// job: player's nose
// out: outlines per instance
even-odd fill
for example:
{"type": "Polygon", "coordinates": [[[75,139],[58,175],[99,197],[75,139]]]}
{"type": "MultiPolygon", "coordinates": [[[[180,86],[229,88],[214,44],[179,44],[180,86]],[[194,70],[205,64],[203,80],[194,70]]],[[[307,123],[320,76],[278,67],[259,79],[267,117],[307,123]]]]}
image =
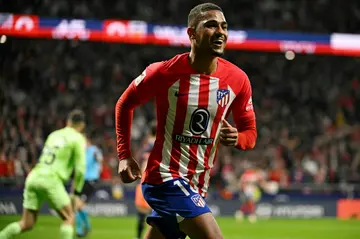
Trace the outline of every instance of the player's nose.
{"type": "Polygon", "coordinates": [[[226,29],[222,28],[224,27],[220,25],[216,28],[215,34],[220,34],[225,36],[226,34],[226,29]]]}
{"type": "Polygon", "coordinates": [[[218,30],[217,30],[214,35],[214,37],[217,41],[218,40],[226,41],[227,37],[226,33],[224,31],[218,30]]]}

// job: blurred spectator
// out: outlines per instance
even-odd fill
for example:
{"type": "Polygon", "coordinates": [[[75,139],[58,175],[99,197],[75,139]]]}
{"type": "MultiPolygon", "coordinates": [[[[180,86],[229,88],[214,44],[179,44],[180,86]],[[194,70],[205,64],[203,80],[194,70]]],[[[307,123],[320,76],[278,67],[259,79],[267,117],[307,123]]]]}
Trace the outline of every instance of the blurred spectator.
{"type": "Polygon", "coordinates": [[[102,181],[110,181],[112,178],[113,177],[111,169],[108,163],[107,162],[103,162],[102,165],[102,169],[101,173],[100,178],[102,181]]]}
{"type": "Polygon", "coordinates": [[[8,175],[8,171],[7,158],[4,152],[1,152],[0,157],[0,177],[7,177],[8,175]]]}
{"type": "MultiPolygon", "coordinates": [[[[360,18],[360,5],[359,1],[353,0],[348,0],[345,6],[341,1],[321,0],[301,0],[297,1],[289,0],[260,0],[256,1],[250,0],[212,0],[212,2],[220,5],[226,14],[230,27],[261,29],[282,30],[286,31],[291,30],[322,33],[337,32],[345,32],[354,33],[359,32],[360,18]]],[[[86,18],[95,18],[102,19],[106,18],[117,19],[115,18],[160,22],[168,24],[185,24],[189,9],[198,4],[207,1],[199,0],[174,0],[170,1],[154,0],[108,0],[106,4],[99,0],[76,1],[64,0],[51,1],[47,0],[42,1],[36,0],[29,1],[13,0],[11,1],[3,1],[2,12],[11,12],[43,15],[41,16],[63,17],[86,18]]]]}

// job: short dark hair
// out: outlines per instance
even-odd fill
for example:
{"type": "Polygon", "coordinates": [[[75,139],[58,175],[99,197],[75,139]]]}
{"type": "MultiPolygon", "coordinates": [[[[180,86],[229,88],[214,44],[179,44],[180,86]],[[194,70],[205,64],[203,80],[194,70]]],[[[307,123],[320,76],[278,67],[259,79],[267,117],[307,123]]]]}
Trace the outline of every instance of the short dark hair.
{"type": "Polygon", "coordinates": [[[85,114],[82,110],[76,109],[74,110],[73,110],[69,113],[67,118],[71,123],[77,125],[75,124],[83,123],[81,122],[85,123],[85,114]]]}
{"type": "Polygon", "coordinates": [[[211,3],[202,3],[204,4],[200,4],[191,9],[188,16],[188,27],[196,27],[198,23],[200,20],[200,18],[204,12],[216,10],[223,12],[223,11],[218,5],[211,3]]]}

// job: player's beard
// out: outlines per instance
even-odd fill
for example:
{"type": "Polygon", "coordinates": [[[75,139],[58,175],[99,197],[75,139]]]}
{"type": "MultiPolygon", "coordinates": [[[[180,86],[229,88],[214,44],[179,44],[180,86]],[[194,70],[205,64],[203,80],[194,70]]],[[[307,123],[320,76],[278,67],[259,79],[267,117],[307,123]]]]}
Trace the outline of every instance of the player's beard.
{"type": "Polygon", "coordinates": [[[223,43],[224,45],[220,48],[214,48],[212,44],[210,46],[211,50],[211,54],[216,57],[222,57],[224,55],[225,47],[225,43],[223,43]]]}
{"type": "Polygon", "coordinates": [[[224,54],[224,49],[223,49],[220,51],[218,51],[214,49],[212,49],[212,55],[218,57],[222,57],[224,54]]]}
{"type": "Polygon", "coordinates": [[[209,53],[211,56],[218,57],[222,57],[224,54],[224,48],[220,49],[215,49],[210,45],[212,44],[208,45],[196,44],[196,52],[199,54],[204,55],[208,55],[209,57],[209,53]]]}

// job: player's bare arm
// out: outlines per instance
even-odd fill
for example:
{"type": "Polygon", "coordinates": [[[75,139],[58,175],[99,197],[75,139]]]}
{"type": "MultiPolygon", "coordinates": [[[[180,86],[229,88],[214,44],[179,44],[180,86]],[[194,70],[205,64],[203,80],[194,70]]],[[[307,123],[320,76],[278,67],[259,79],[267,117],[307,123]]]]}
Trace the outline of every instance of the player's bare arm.
{"type": "Polygon", "coordinates": [[[86,164],[85,147],[86,143],[85,142],[85,138],[80,138],[79,136],[79,140],[75,142],[74,150],[75,154],[75,168],[74,187],[74,193],[75,195],[79,195],[82,190],[84,184],[85,176],[86,164]]]}

